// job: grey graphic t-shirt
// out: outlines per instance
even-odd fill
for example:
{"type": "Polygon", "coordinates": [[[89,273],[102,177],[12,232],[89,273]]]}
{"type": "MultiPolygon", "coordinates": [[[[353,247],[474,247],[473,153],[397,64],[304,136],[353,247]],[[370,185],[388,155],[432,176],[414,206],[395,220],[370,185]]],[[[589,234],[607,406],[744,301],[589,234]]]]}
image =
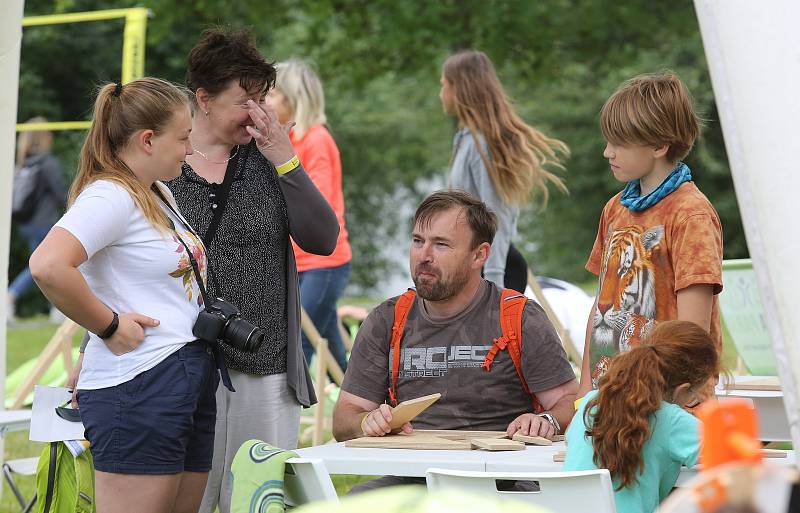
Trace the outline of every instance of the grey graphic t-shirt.
{"type": "MultiPolygon", "coordinates": [[[[530,396],[524,391],[509,354],[505,350],[498,353],[489,371],[480,368],[495,339],[501,336],[499,317],[500,290],[485,280],[471,304],[462,312],[451,318],[433,319],[426,312],[421,299],[417,296],[408,316],[402,341],[397,391],[398,402],[438,392],[443,396],[411,423],[417,429],[505,430],[510,422],[523,413],[531,412],[533,408],[530,396]]],[[[343,384],[343,390],[376,403],[387,402],[391,371],[390,336],[396,298],[392,298],[375,308],[359,330],[343,384]]],[[[555,330],[540,307],[532,301],[528,301],[523,316],[522,365],[524,376],[531,391],[535,393],[556,387],[575,377],[555,330]]]]}

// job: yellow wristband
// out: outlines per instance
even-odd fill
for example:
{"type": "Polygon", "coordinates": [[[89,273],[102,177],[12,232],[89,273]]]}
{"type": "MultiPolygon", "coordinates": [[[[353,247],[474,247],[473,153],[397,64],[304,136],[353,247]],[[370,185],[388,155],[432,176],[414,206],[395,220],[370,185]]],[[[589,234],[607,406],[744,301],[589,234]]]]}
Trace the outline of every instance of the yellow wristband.
{"type": "Polygon", "coordinates": [[[276,167],[277,172],[279,175],[283,175],[295,169],[301,165],[299,159],[295,154],[290,160],[283,164],[276,167]]]}
{"type": "Polygon", "coordinates": [[[360,427],[362,435],[362,436],[366,436],[366,431],[365,433],[364,425],[367,419],[371,412],[368,412],[363,415],[360,423],[360,427]]]}

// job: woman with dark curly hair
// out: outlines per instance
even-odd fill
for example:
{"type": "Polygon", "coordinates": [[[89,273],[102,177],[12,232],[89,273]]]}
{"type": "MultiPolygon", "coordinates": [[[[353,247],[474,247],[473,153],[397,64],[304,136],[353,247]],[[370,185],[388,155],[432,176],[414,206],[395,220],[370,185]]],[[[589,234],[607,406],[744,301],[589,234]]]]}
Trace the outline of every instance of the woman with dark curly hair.
{"type": "Polygon", "coordinates": [[[248,31],[207,30],[188,56],[187,86],[194,93],[191,141],[196,153],[187,157],[181,176],[168,184],[185,216],[204,238],[209,256],[209,293],[235,304],[244,319],[263,329],[264,337],[259,347],[252,352],[223,343],[221,347],[235,393],[220,385],[217,391],[217,416],[214,461],[200,511],[212,513],[217,505],[222,513],[230,511],[230,465],[237,449],[248,439],[260,439],[287,450],[296,447],[299,428],[300,408],[316,402],[302,351],[297,271],[290,236],[305,252],[327,255],[335,249],[339,228],[336,216],[300,164],[288,135],[290,125],[281,125],[275,113],[264,104],[264,97],[275,84],[276,70],[258,51],[248,31]]]}

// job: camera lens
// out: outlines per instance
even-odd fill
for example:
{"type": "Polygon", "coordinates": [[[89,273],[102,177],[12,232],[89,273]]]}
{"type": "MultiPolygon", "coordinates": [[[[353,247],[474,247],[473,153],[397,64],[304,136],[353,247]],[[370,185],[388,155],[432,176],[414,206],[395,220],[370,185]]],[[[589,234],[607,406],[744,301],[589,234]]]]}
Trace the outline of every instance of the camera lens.
{"type": "Polygon", "coordinates": [[[236,348],[248,352],[253,352],[257,350],[262,343],[265,336],[264,330],[241,318],[231,318],[223,330],[223,339],[236,348]]]}

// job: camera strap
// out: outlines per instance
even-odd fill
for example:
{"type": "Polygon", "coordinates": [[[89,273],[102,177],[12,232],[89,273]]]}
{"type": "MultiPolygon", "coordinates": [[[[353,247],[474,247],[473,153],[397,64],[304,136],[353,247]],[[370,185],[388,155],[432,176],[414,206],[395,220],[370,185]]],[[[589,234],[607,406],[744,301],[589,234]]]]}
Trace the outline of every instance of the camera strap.
{"type": "MultiPolygon", "coordinates": [[[[177,231],[173,221],[168,217],[171,228],[175,236],[182,245],[186,251],[205,305],[210,304],[208,294],[197,263],[191,250],[186,243],[180,236],[177,231]]],[[[156,184],[152,189],[159,197],[164,205],[179,219],[183,220],[183,218],[165,197],[156,184]]],[[[188,230],[197,237],[200,238],[191,226],[187,223],[184,223],[188,230]]],[[[207,268],[208,270],[208,261],[207,268]]]]}
{"type": "MultiPolygon", "coordinates": [[[[203,303],[207,306],[211,304],[198,264],[190,248],[178,233],[172,220],[168,217],[171,228],[175,236],[182,245],[186,251],[200,292],[203,299],[203,303]]],[[[215,363],[223,383],[231,392],[235,392],[224,358],[219,349],[219,342],[215,341],[214,343],[209,343],[215,363]]],[[[154,184],[153,189],[160,199],[175,216],[183,221],[188,229],[196,236],[198,236],[191,226],[183,220],[183,218],[163,195],[158,186],[154,184]]]]}

